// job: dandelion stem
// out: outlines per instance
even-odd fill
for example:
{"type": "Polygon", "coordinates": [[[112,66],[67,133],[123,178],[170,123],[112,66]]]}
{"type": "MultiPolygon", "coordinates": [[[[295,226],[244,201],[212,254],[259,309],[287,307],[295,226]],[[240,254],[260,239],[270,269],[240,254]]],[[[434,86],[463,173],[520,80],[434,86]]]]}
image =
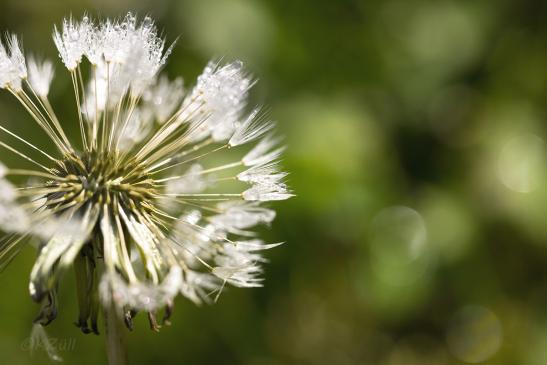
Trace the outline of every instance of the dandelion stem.
{"type": "Polygon", "coordinates": [[[107,350],[108,362],[109,365],[124,365],[128,364],[127,352],[125,335],[124,331],[125,331],[122,321],[118,314],[113,304],[104,308],[104,313],[106,329],[107,350]]]}

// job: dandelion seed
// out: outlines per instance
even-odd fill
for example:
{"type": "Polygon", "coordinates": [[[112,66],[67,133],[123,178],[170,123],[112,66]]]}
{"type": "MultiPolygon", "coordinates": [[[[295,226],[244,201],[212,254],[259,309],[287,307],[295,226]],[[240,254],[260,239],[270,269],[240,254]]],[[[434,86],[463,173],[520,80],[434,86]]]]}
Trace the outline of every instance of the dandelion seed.
{"type": "Polygon", "coordinates": [[[276,125],[272,122],[263,122],[262,118],[258,117],[260,110],[256,108],[236,129],[229,141],[230,146],[234,147],[248,143],[254,140],[259,138],[273,129],[276,125]]]}
{"type": "Polygon", "coordinates": [[[237,179],[241,181],[251,183],[263,185],[274,185],[280,183],[287,175],[287,173],[279,172],[278,163],[274,162],[267,163],[253,166],[250,168],[237,175],[237,179]]]}
{"type": "Polygon", "coordinates": [[[45,330],[41,325],[35,324],[32,329],[29,346],[31,353],[40,348],[44,349],[52,360],[58,362],[62,362],[62,358],[58,355],[58,351],[52,343],[45,330]]]}
{"type": "Polygon", "coordinates": [[[280,147],[272,151],[270,151],[272,148],[279,144],[280,140],[281,139],[273,137],[273,135],[268,135],[261,140],[253,149],[246,154],[242,160],[245,166],[252,166],[262,164],[266,164],[279,159],[281,155],[284,150],[284,147],[280,147]]]}
{"type": "Polygon", "coordinates": [[[172,180],[167,183],[166,191],[171,194],[192,193],[198,193],[203,191],[207,188],[209,184],[206,178],[202,172],[204,169],[201,165],[196,163],[192,165],[184,175],[176,180],[172,180]]]}
{"type": "Polygon", "coordinates": [[[20,45],[19,41],[16,35],[11,34],[6,36],[7,47],[0,44],[0,88],[10,88],[16,91],[20,91],[22,87],[22,82],[27,76],[27,70],[25,60],[20,45]]]}
{"type": "Polygon", "coordinates": [[[171,117],[179,106],[180,106],[184,96],[183,81],[181,77],[171,81],[165,76],[160,76],[155,84],[145,90],[142,97],[143,101],[143,110],[148,119],[152,119],[158,123],[164,123],[171,117]]]}
{"type": "MultiPolygon", "coordinates": [[[[278,163],[283,148],[275,148],[279,140],[271,134],[274,124],[262,121],[257,108],[245,118],[248,92],[254,83],[239,62],[225,64],[209,63],[193,88],[186,95],[180,78],[170,81],[159,74],[170,53],[152,20],[147,17],[140,21],[131,13],[120,20],[96,21],[85,15],[80,21],[70,17],[54,29],[53,38],[61,59],[72,79],[81,140],[69,140],[64,131],[65,119],[57,117],[48,99],[54,72],[52,62],[25,58],[17,37],[10,35],[0,47],[0,87],[11,92],[57,149],[46,152],[4,128],[0,146],[21,159],[21,167],[9,168],[0,163],[0,229],[9,233],[0,243],[0,269],[14,257],[31,235],[40,239],[38,256],[31,273],[29,288],[32,298],[43,306],[35,322],[45,326],[57,316],[57,290],[61,277],[73,266],[75,273],[80,314],[76,323],[84,333],[98,333],[98,313],[114,308],[129,328],[135,312],[146,311],[153,329],[159,328],[156,312],[165,307],[164,322],[168,321],[175,297],[180,294],[195,303],[211,302],[211,293],[219,295],[226,284],[242,287],[262,286],[260,263],[265,261],[260,252],[277,246],[260,241],[252,230],[256,225],[272,223],[275,211],[261,206],[262,201],[286,199],[292,197],[278,163]],[[213,164],[228,147],[237,147],[265,137],[241,159],[220,165],[213,164]],[[39,160],[11,146],[12,138],[40,153],[39,160]],[[32,178],[32,183],[15,186],[7,178],[18,175],[32,178]],[[222,182],[240,180],[236,185],[222,182]],[[86,60],[92,67],[82,67],[86,60]]],[[[44,333],[34,330],[39,338],[44,333]]]]}
{"type": "Polygon", "coordinates": [[[221,213],[208,218],[211,223],[217,228],[232,233],[241,234],[242,230],[247,229],[262,223],[267,224],[271,223],[275,218],[276,214],[274,210],[262,207],[256,202],[229,202],[218,204],[221,213]]]}
{"type": "Polygon", "coordinates": [[[94,30],[90,25],[88,16],[85,16],[80,23],[76,21],[71,17],[63,20],[62,28],[59,31],[55,25],[53,38],[59,52],[61,58],[68,70],[75,70],[81,61],[83,56],[87,49],[88,42],[94,30]]]}
{"type": "Polygon", "coordinates": [[[280,183],[276,183],[272,184],[268,183],[266,184],[258,184],[254,185],[250,188],[242,193],[243,200],[252,201],[267,201],[284,200],[294,196],[290,191],[285,184],[280,183]]]}
{"type": "Polygon", "coordinates": [[[242,114],[245,107],[249,88],[252,86],[253,82],[243,70],[243,64],[238,61],[221,67],[217,64],[210,62],[199,77],[196,86],[184,101],[187,111],[181,116],[183,120],[188,117],[199,124],[198,130],[193,138],[200,140],[210,136],[217,142],[225,141],[231,137],[242,114]],[[208,116],[205,121],[200,120],[204,116],[208,116]]]}
{"type": "Polygon", "coordinates": [[[49,94],[50,86],[54,76],[54,68],[51,62],[46,60],[42,62],[37,61],[34,57],[30,57],[28,61],[28,73],[29,81],[36,94],[41,97],[45,97],[49,94]]]}

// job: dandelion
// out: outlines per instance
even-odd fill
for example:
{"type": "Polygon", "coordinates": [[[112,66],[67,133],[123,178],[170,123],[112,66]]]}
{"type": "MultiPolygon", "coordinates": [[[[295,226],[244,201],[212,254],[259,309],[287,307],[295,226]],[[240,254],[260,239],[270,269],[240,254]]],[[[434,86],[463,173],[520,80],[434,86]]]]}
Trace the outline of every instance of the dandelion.
{"type": "MultiPolygon", "coordinates": [[[[30,275],[29,294],[42,307],[34,323],[40,326],[48,325],[57,315],[57,292],[60,279],[71,267],[75,271],[79,312],[76,324],[84,333],[99,333],[98,315],[105,313],[107,333],[116,343],[120,318],[130,330],[136,313],[145,311],[153,331],[168,323],[175,297],[180,294],[198,304],[215,301],[225,286],[252,287],[262,286],[261,265],[265,261],[260,252],[278,246],[262,242],[251,229],[257,225],[272,223],[275,211],[261,205],[265,202],[290,198],[293,194],[284,182],[287,173],[280,171],[279,160],[283,149],[272,132],[274,127],[257,108],[246,114],[248,93],[254,82],[239,62],[224,64],[210,62],[192,89],[184,91],[182,79],[171,80],[159,74],[174,46],[167,47],[152,20],[147,17],[140,21],[130,12],[124,19],[96,21],[85,15],[81,20],[66,19],[53,35],[60,57],[71,78],[80,137],[75,142],[69,139],[63,128],[69,122],[57,116],[48,98],[55,71],[51,62],[25,57],[18,38],[10,34],[0,46],[0,86],[16,98],[51,142],[52,150],[43,150],[0,125],[3,136],[0,147],[17,156],[26,167],[10,168],[0,164],[0,229],[8,233],[0,242],[0,269],[6,266],[27,242],[38,241],[38,256],[30,275]],[[26,183],[15,185],[7,179],[16,176],[26,178],[26,183]],[[36,158],[21,147],[35,152],[36,158]]],[[[116,363],[123,355],[115,348],[108,351],[111,362],[116,363]]]]}

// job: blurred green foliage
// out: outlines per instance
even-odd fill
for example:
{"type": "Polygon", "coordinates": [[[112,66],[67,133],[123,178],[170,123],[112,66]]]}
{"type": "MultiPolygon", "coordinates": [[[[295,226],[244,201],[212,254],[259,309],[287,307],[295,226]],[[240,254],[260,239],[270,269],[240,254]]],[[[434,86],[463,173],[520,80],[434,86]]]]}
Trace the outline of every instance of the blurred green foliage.
{"type": "MultiPolygon", "coordinates": [[[[546,134],[547,76],[547,3],[542,1],[478,0],[339,0],[214,0],[83,0],[36,1],[2,0],[0,7],[0,28],[23,34],[26,50],[57,59],[49,31],[69,13],[119,17],[129,10],[154,16],[170,40],[181,37],[166,69],[171,76],[183,75],[189,87],[208,59],[222,56],[227,59],[241,58],[260,80],[253,93],[253,102],[267,104],[289,144],[285,164],[298,197],[275,205],[280,217],[265,234],[271,242],[284,241],[288,244],[269,253],[265,288],[256,290],[227,289],[217,305],[199,307],[179,298],[172,325],[158,334],[150,332],[143,316],[129,339],[131,364],[237,364],[260,365],[303,364],[451,364],[483,362],[487,364],[545,364],[547,360],[547,160],[546,134]]],[[[29,246],[0,277],[1,291],[0,362],[6,364],[49,364],[46,354],[38,349],[32,355],[24,346],[37,308],[27,292],[28,275],[36,252],[29,246]]],[[[62,341],[73,338],[75,345],[62,351],[66,363],[91,364],[105,363],[103,338],[81,334],[72,323],[78,314],[70,274],[61,285],[59,318],[48,328],[52,337],[62,341]]],[[[38,145],[45,143],[21,108],[5,93],[0,95],[0,123],[33,138],[38,145]]],[[[59,61],[51,99],[73,135],[77,133],[69,80],[59,61]]],[[[8,164],[21,163],[3,152],[0,158],[8,164]]]]}

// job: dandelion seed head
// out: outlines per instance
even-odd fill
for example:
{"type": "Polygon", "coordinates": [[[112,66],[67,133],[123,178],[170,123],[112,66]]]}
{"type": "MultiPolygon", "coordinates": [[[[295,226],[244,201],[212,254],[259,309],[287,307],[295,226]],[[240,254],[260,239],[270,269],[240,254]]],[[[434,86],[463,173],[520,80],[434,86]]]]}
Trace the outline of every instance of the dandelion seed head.
{"type": "Polygon", "coordinates": [[[9,36],[0,46],[0,87],[14,91],[34,122],[56,147],[52,150],[43,150],[0,125],[0,146],[33,168],[11,168],[0,164],[0,228],[10,234],[0,244],[0,268],[10,261],[31,236],[38,239],[38,256],[31,271],[29,289],[31,297],[42,306],[36,322],[45,326],[57,316],[56,291],[64,274],[74,267],[80,312],[76,323],[84,333],[97,332],[99,308],[114,306],[130,328],[134,312],[148,311],[152,328],[158,329],[154,313],[163,308],[170,314],[174,298],[180,294],[196,304],[215,302],[226,286],[257,287],[263,284],[261,264],[267,262],[261,252],[280,245],[264,243],[254,231],[256,225],[270,225],[276,215],[274,210],[262,206],[262,202],[287,199],[292,196],[279,162],[283,150],[273,132],[274,124],[266,121],[259,108],[246,112],[248,93],[254,82],[239,61],[225,64],[210,62],[187,94],[181,78],[169,79],[159,74],[174,46],[167,47],[153,20],[147,16],[141,20],[130,12],[119,20],[96,20],[86,15],[79,20],[69,17],[54,29],[53,40],[72,80],[80,140],[69,139],[62,126],[72,121],[56,115],[48,97],[54,74],[52,62],[24,58],[17,36],[9,36]],[[13,174],[31,177],[26,183],[15,185],[8,180],[13,174]],[[13,140],[37,153],[38,157],[11,146],[13,140]],[[229,148],[239,152],[241,157],[219,165],[233,155],[229,148]],[[249,151],[239,146],[257,142],[249,151]]]}

